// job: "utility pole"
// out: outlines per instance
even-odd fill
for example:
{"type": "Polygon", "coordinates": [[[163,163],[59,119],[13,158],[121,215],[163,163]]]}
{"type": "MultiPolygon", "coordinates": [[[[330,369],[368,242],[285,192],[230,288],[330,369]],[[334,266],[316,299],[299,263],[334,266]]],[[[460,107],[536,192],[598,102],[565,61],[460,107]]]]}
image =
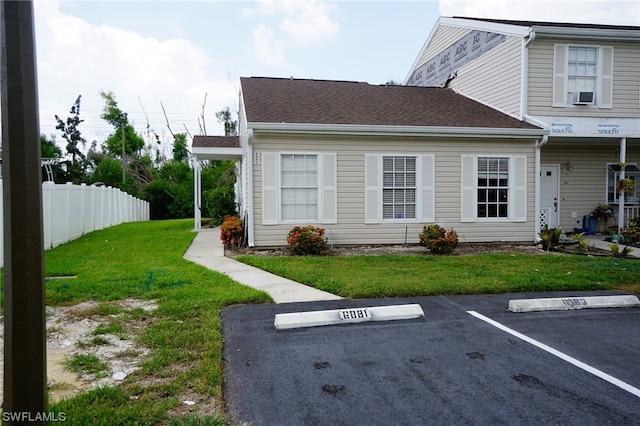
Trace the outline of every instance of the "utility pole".
{"type": "Polygon", "coordinates": [[[121,128],[122,148],[122,152],[121,156],[122,162],[122,180],[123,186],[126,182],[126,171],[125,148],[125,124],[127,120],[127,113],[124,113],[123,118],[121,122],[121,128]]]}
{"type": "MultiPolygon", "coordinates": [[[[2,120],[3,187],[4,267],[4,390],[3,414],[9,412],[11,417],[3,424],[13,424],[21,421],[14,420],[16,414],[35,419],[42,419],[42,414],[46,412],[47,398],[44,268],[40,135],[38,117],[36,58],[34,30],[33,5],[31,0],[17,1],[0,1],[0,89],[2,120]]],[[[44,424],[44,420],[39,420],[37,424],[44,424]]]]}

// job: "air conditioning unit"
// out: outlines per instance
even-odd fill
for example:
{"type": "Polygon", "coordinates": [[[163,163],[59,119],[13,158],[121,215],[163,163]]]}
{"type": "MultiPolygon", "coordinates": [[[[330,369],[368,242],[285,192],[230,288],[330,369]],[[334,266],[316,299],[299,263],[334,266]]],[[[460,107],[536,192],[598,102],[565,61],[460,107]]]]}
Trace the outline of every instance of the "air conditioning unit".
{"type": "Polygon", "coordinates": [[[590,105],[594,104],[594,100],[595,96],[594,92],[574,92],[574,97],[573,104],[576,105],[590,105]]]}

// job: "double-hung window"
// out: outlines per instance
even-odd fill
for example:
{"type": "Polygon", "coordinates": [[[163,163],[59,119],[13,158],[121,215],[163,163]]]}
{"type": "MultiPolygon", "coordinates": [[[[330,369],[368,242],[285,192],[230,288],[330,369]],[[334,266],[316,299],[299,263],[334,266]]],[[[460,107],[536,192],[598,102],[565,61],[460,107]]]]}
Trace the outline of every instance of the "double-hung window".
{"type": "Polygon", "coordinates": [[[416,219],[416,156],[384,156],[382,160],[383,168],[383,182],[382,195],[383,219],[416,219]]]}
{"type": "Polygon", "coordinates": [[[477,218],[508,218],[509,188],[509,158],[499,157],[479,157],[477,161],[477,218]]]}
{"type": "Polygon", "coordinates": [[[282,154],[280,159],[281,169],[281,215],[283,221],[307,220],[314,221],[318,219],[318,156],[307,154],[282,154]]]}
{"type": "Polygon", "coordinates": [[[567,104],[572,104],[581,100],[578,97],[579,93],[596,93],[596,87],[598,63],[598,48],[594,47],[569,46],[568,51],[567,95],[567,104]]]}
{"type": "Polygon", "coordinates": [[[553,82],[553,107],[559,107],[576,106],[582,108],[590,106],[596,106],[600,108],[613,108],[613,80],[614,48],[609,46],[554,44],[553,82]]]}
{"type": "Polygon", "coordinates": [[[527,191],[528,161],[526,156],[516,155],[512,156],[498,155],[461,155],[461,222],[490,221],[521,222],[527,221],[527,213],[529,206],[527,191]]]}

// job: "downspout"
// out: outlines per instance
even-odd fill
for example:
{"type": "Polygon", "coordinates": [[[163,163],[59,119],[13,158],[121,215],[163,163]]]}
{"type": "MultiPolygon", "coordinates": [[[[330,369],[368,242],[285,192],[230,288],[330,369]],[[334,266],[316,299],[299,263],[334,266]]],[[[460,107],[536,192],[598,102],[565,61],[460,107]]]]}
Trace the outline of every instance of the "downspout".
{"type": "Polygon", "coordinates": [[[535,187],[535,199],[534,203],[535,215],[535,228],[534,241],[537,243],[541,241],[540,236],[540,219],[539,215],[540,209],[540,174],[541,152],[542,147],[548,142],[548,135],[544,135],[536,144],[535,151],[534,171],[535,175],[534,185],[535,187]]]}
{"type": "MultiPolygon", "coordinates": [[[[624,213],[624,191],[618,191],[618,218],[618,233],[620,234],[625,220],[624,213]]],[[[622,137],[620,141],[620,157],[619,162],[621,166],[620,171],[619,179],[621,180],[625,178],[625,167],[622,166],[626,163],[626,138],[622,137]]]]}
{"type": "Polygon", "coordinates": [[[254,247],[254,213],[253,209],[254,204],[253,199],[254,199],[253,170],[253,148],[252,143],[254,134],[253,129],[249,128],[247,131],[247,158],[244,160],[247,161],[247,168],[248,172],[247,179],[247,200],[248,220],[249,224],[248,231],[248,247],[254,247]]]}

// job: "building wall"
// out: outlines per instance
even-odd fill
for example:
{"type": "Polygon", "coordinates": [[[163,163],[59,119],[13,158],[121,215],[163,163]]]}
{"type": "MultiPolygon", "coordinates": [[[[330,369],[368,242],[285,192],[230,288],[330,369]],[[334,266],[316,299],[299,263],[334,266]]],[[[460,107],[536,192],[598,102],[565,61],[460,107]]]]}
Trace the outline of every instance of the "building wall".
{"type": "MultiPolygon", "coordinates": [[[[598,204],[607,204],[607,190],[606,186],[607,164],[619,162],[619,141],[611,140],[609,144],[589,145],[587,150],[583,144],[559,144],[549,143],[542,148],[541,159],[541,164],[560,164],[559,190],[559,223],[560,227],[567,231],[571,231],[575,228],[581,228],[583,216],[591,213],[598,204]],[[563,166],[568,161],[572,161],[571,171],[563,172],[563,166]],[[571,212],[575,212],[576,218],[571,217],[571,212]]],[[[640,167],[640,141],[628,141],[627,148],[627,163],[637,163],[640,167]]],[[[609,225],[614,225],[614,220],[610,219],[609,225]]]]}
{"type": "MultiPolygon", "coordinates": [[[[473,61],[457,69],[457,77],[451,80],[448,86],[457,92],[511,115],[520,117],[521,108],[522,64],[522,42],[520,37],[512,36],[507,36],[506,41],[473,61]]],[[[441,25],[417,60],[414,69],[420,66],[471,32],[471,29],[441,25]]]]}
{"type": "MultiPolygon", "coordinates": [[[[365,155],[378,153],[395,155],[410,154],[435,154],[435,223],[445,227],[453,227],[458,233],[461,242],[478,242],[497,241],[530,242],[534,240],[534,141],[494,141],[485,139],[432,140],[421,138],[334,136],[336,137],[262,135],[258,131],[254,136],[254,157],[266,152],[292,152],[299,153],[305,150],[321,153],[337,153],[337,225],[318,225],[325,228],[331,243],[336,245],[365,244],[402,244],[406,241],[412,245],[418,242],[418,234],[427,223],[387,223],[365,224],[365,155]],[[525,222],[461,222],[461,156],[465,154],[500,155],[515,155],[526,156],[527,217],[525,222]]],[[[253,165],[254,226],[256,246],[285,246],[287,234],[294,224],[262,225],[262,162],[258,160],[253,165]]],[[[298,223],[303,226],[309,223],[298,223]]]]}
{"type": "Polygon", "coordinates": [[[521,55],[522,47],[521,37],[507,36],[506,41],[499,46],[491,50],[470,63],[465,65],[458,70],[457,77],[452,80],[449,85],[452,89],[466,96],[479,101],[510,115],[517,117],[521,117],[522,59],[521,55]]]}
{"type": "Polygon", "coordinates": [[[583,41],[575,44],[584,45],[610,46],[614,47],[613,56],[613,108],[601,108],[589,106],[552,107],[553,77],[554,49],[554,43],[574,44],[565,40],[542,39],[532,42],[528,50],[528,114],[538,116],[555,116],[637,118],[640,114],[640,43],[619,42],[583,41]]]}

